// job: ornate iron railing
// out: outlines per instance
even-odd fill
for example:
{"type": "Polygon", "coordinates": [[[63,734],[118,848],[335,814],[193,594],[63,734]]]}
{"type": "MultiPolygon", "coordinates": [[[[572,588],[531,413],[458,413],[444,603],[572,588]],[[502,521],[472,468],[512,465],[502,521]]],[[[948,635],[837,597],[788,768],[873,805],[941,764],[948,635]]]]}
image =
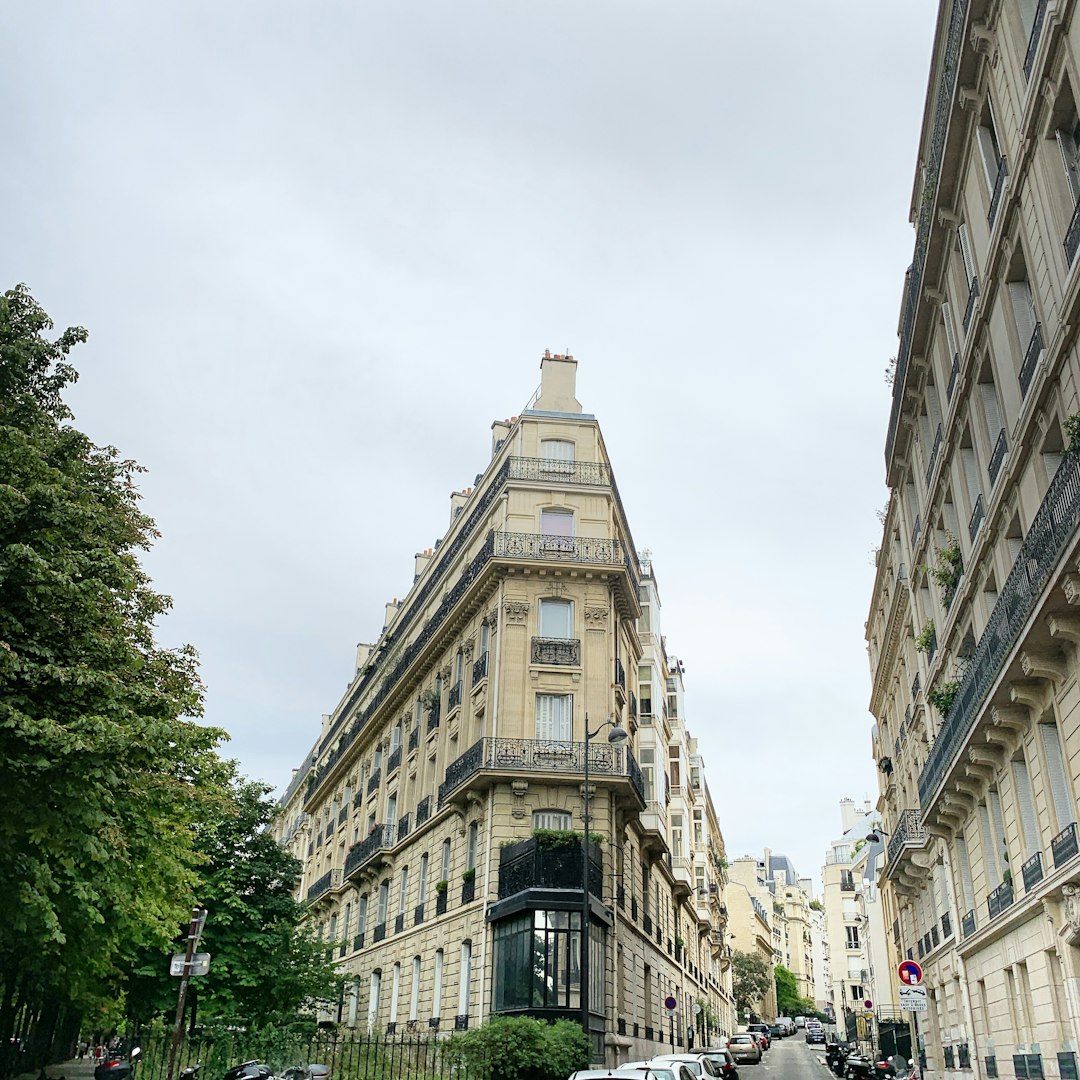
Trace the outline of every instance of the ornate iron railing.
{"type": "Polygon", "coordinates": [[[615,685],[625,689],[626,681],[625,668],[620,658],[616,657],[614,663],[614,679],[615,685]]]}
{"type": "Polygon", "coordinates": [[[337,824],[339,825],[344,824],[348,817],[349,811],[348,805],[344,805],[340,810],[337,817],[337,824]]]}
{"type": "Polygon", "coordinates": [[[993,190],[991,196],[989,209],[987,217],[989,228],[992,230],[999,208],[1005,180],[1008,175],[1007,158],[1003,155],[999,163],[993,190]]]}
{"type": "Polygon", "coordinates": [[[1025,892],[1029,891],[1044,878],[1044,873],[1041,852],[1036,852],[1033,856],[1024,862],[1021,868],[1021,873],[1024,885],[1025,892]]]}
{"type": "Polygon", "coordinates": [[[446,891],[438,892],[436,896],[436,905],[435,909],[436,917],[446,913],[448,906],[448,895],[446,891]]]}
{"type": "Polygon", "coordinates": [[[943,428],[941,423],[939,423],[936,430],[926,470],[926,480],[927,488],[929,488],[943,439],[943,428]]]}
{"type": "Polygon", "coordinates": [[[1022,396],[1026,396],[1029,389],[1044,348],[1042,333],[1041,322],[1037,322],[1027,346],[1023,363],[1018,377],[1022,396]]]}
{"type": "Polygon", "coordinates": [[[965,939],[973,934],[976,929],[976,915],[974,909],[971,909],[963,916],[961,930],[962,928],[962,934],[965,939]]]}
{"type": "Polygon", "coordinates": [[[979,281],[977,276],[973,276],[969,285],[969,293],[962,321],[962,324],[965,334],[968,332],[977,301],[981,291],[979,281]]]}
{"type": "Polygon", "coordinates": [[[420,724],[418,723],[414,725],[409,734],[408,741],[408,749],[410,752],[417,749],[418,747],[420,735],[420,724]]]}
{"type": "Polygon", "coordinates": [[[1069,824],[1053,838],[1051,847],[1055,868],[1062,866],[1067,861],[1077,855],[1078,849],[1077,826],[1075,822],[1069,824]]]}
{"type": "Polygon", "coordinates": [[[381,769],[375,769],[372,773],[367,784],[367,791],[368,795],[373,794],[379,787],[381,780],[381,769]]]}
{"type": "Polygon", "coordinates": [[[947,385],[947,400],[951,401],[960,370],[960,363],[959,352],[953,354],[953,356],[949,379],[947,385]]]}
{"type": "Polygon", "coordinates": [[[609,467],[602,463],[539,458],[511,457],[509,478],[516,480],[536,480],[557,483],[578,484],[592,486],[609,486],[611,482],[611,475],[609,467]]]}
{"type": "Polygon", "coordinates": [[[993,919],[1012,905],[1015,899],[1013,885],[1011,880],[1004,881],[987,896],[987,901],[989,918],[993,919]]]}
{"type": "Polygon", "coordinates": [[[387,931],[385,922],[375,926],[373,934],[373,943],[378,943],[386,938],[387,931]]]}
{"type": "Polygon", "coordinates": [[[404,913],[400,913],[395,917],[394,930],[395,935],[403,932],[404,928],[405,917],[404,913]]]}
{"type": "Polygon", "coordinates": [[[926,845],[929,835],[922,821],[921,811],[914,809],[906,809],[900,812],[887,846],[887,859],[889,863],[894,862],[902,850],[909,847],[921,848],[926,845]]]}
{"type": "Polygon", "coordinates": [[[350,877],[364,866],[380,851],[392,848],[396,841],[396,832],[395,827],[386,825],[376,825],[365,839],[359,842],[350,849],[346,856],[344,870],[345,877],[350,877]]]}
{"type": "Polygon", "coordinates": [[[493,536],[494,542],[494,557],[501,558],[572,562],[594,564],[622,565],[625,560],[622,544],[618,540],[572,536],[558,536],[535,533],[495,532],[493,536]]]}
{"type": "MultiPolygon", "coordinates": [[[[442,807],[449,796],[472,776],[484,770],[518,772],[552,772],[574,774],[584,774],[585,742],[485,738],[476,742],[447,767],[444,782],[439,786],[438,803],[442,807]]],[[[589,772],[599,778],[616,776],[628,778],[639,798],[644,802],[644,785],[640,769],[629,748],[602,743],[590,743],[589,748],[589,772]]]]}
{"type": "Polygon", "coordinates": [[[425,906],[422,902],[414,907],[413,918],[413,925],[417,926],[422,924],[424,920],[425,910],[425,906]]]}
{"type": "Polygon", "coordinates": [[[887,466],[892,456],[905,392],[905,386],[917,313],[922,294],[927,251],[935,220],[934,211],[941,174],[941,165],[952,112],[959,58],[963,46],[968,0],[953,0],[946,33],[945,48],[936,89],[932,126],[926,162],[924,189],[920,200],[913,260],[907,275],[904,306],[901,317],[900,336],[885,456],[887,466]]]}
{"type": "Polygon", "coordinates": [[[427,731],[430,732],[439,726],[441,714],[441,703],[437,701],[427,709],[427,731]]]}
{"type": "Polygon", "coordinates": [[[1005,429],[1003,427],[999,432],[988,465],[988,474],[991,486],[995,484],[1007,452],[1007,441],[1005,429]]]}
{"type": "Polygon", "coordinates": [[[431,813],[431,803],[432,799],[429,794],[418,802],[416,812],[416,823],[417,827],[427,821],[431,813]]]}
{"type": "Polygon", "coordinates": [[[462,882],[461,891],[461,904],[471,903],[475,898],[475,890],[476,886],[475,879],[470,879],[462,882]]]}
{"type": "Polygon", "coordinates": [[[448,711],[460,706],[462,697],[462,683],[459,679],[449,691],[448,696],[448,711]]]}
{"type": "Polygon", "coordinates": [[[556,638],[535,637],[531,638],[531,662],[536,664],[580,666],[581,661],[580,639],[572,638],[556,638]]]}
{"type": "Polygon", "coordinates": [[[969,523],[969,539],[973,542],[984,519],[985,515],[985,503],[981,492],[976,500],[975,505],[969,523]]]}
{"type": "Polygon", "coordinates": [[[312,902],[341,884],[342,871],[338,869],[332,869],[324,874],[311,885],[307,891],[306,897],[308,902],[312,902]]]}
{"type": "Polygon", "coordinates": [[[922,528],[921,515],[917,515],[915,521],[912,531],[912,538],[911,542],[913,551],[917,547],[919,539],[921,535],[922,528]]]}
{"type": "Polygon", "coordinates": [[[1047,7],[1047,0],[1038,0],[1024,61],[1023,68],[1026,80],[1030,78],[1041,37],[1047,7]]]}
{"type": "Polygon", "coordinates": [[[1077,202],[1069,225],[1063,243],[1067,264],[1071,266],[1080,245],[1080,201],[1077,202]]]}
{"type": "Polygon", "coordinates": [[[952,936],[953,933],[951,919],[950,913],[946,912],[942,915],[941,922],[941,931],[942,939],[946,940],[952,936]]]}
{"type": "Polygon", "coordinates": [[[387,762],[387,771],[388,777],[400,767],[403,752],[402,748],[399,744],[389,755],[387,762]]]}
{"type": "Polygon", "coordinates": [[[409,834],[411,830],[410,814],[405,814],[399,819],[397,827],[397,841],[401,843],[409,834]]]}
{"type": "Polygon", "coordinates": [[[489,653],[485,651],[480,656],[473,664],[472,673],[472,684],[475,685],[488,676],[488,663],[489,653]]]}
{"type": "Polygon", "coordinates": [[[924,809],[931,803],[947,774],[951,764],[973,728],[980,710],[1058,561],[1080,522],[1080,454],[1068,453],[1061,463],[1037,512],[1011,571],[1002,588],[970,663],[962,679],[952,706],[933,744],[919,779],[920,802],[924,809]]]}

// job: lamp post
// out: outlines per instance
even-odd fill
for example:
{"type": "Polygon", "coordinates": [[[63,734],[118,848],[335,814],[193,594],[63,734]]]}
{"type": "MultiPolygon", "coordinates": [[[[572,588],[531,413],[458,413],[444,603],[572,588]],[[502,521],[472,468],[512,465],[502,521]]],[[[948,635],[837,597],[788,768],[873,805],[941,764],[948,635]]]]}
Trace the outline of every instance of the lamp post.
{"type": "Polygon", "coordinates": [[[589,785],[589,750],[591,740],[606,728],[610,728],[607,738],[611,746],[620,747],[627,741],[629,734],[615,716],[611,716],[593,731],[589,730],[588,713],[585,722],[582,861],[582,880],[580,982],[581,1025],[589,1043],[590,1061],[592,1057],[589,990],[590,912],[589,889],[590,790],[589,785]]]}

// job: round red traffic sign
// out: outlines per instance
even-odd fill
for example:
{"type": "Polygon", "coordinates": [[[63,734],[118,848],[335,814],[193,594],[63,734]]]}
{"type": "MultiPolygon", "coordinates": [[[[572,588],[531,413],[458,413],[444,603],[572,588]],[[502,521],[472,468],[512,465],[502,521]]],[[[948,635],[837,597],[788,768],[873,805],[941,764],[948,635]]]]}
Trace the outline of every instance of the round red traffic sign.
{"type": "Polygon", "coordinates": [[[906,985],[913,986],[921,984],[923,977],[923,972],[921,967],[915,960],[904,960],[898,966],[898,974],[901,982],[906,985]]]}
{"type": "Polygon", "coordinates": [[[664,1006],[669,1012],[673,1012],[677,1006],[677,1000],[672,996],[665,997],[664,1006]]]}

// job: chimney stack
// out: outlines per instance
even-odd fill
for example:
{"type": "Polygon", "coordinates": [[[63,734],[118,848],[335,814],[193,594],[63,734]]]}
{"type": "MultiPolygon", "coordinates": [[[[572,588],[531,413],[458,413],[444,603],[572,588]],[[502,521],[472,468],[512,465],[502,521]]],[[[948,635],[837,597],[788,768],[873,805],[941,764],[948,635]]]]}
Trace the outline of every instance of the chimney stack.
{"type": "Polygon", "coordinates": [[[356,672],[359,673],[365,666],[372,653],[373,644],[359,643],[356,647],[356,672]]]}
{"type": "Polygon", "coordinates": [[[431,547],[422,552],[415,554],[414,583],[418,580],[430,561],[433,553],[431,547]]]}
{"type": "Polygon", "coordinates": [[[546,349],[541,362],[541,390],[534,407],[540,411],[568,413],[582,413],[582,407],[575,397],[577,362],[571,354],[552,354],[546,349]]]}

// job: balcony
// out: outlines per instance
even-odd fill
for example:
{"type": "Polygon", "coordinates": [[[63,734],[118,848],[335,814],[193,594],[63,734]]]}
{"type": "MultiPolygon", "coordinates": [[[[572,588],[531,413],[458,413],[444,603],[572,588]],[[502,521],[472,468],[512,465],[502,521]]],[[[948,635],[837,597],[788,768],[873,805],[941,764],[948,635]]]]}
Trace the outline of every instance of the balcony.
{"type": "Polygon", "coordinates": [[[1041,852],[1036,852],[1032,857],[1025,861],[1021,868],[1021,875],[1023,880],[1025,892],[1030,892],[1033,887],[1043,880],[1044,872],[1041,852]]]}
{"type": "Polygon", "coordinates": [[[409,834],[410,830],[410,814],[405,814],[400,819],[397,826],[397,840],[400,844],[409,834]]]}
{"type": "Polygon", "coordinates": [[[962,922],[962,936],[966,939],[976,932],[976,916],[974,910],[971,910],[964,915],[962,922]]]}
{"type": "Polygon", "coordinates": [[[342,879],[342,869],[332,869],[324,874],[311,885],[307,891],[306,898],[308,903],[312,903],[330,891],[340,886],[342,879]]]}
{"type": "Polygon", "coordinates": [[[919,796],[924,815],[933,805],[959,753],[973,731],[989,695],[998,680],[1066,547],[1073,541],[1080,518],[1080,455],[1070,453],[1063,459],[1034,518],[1009,575],[1004,582],[986,626],[960,684],[952,706],[937,735],[919,779],[919,796]]]}
{"type": "Polygon", "coordinates": [[[387,762],[387,773],[388,777],[396,771],[400,766],[403,752],[400,743],[389,755],[387,762]]]}
{"type": "MultiPolygon", "coordinates": [[[[573,890],[580,895],[582,879],[582,851],[580,838],[569,843],[553,844],[537,836],[500,848],[498,895],[500,900],[516,895],[530,889],[573,890]]],[[[590,893],[602,900],[603,872],[601,851],[597,845],[589,843],[589,871],[590,893]]]]}
{"type": "Polygon", "coordinates": [[[1007,452],[1007,441],[1005,429],[1003,427],[998,433],[988,466],[988,474],[991,487],[995,484],[1007,452]]]}
{"type": "Polygon", "coordinates": [[[448,694],[448,712],[460,706],[461,702],[463,685],[461,680],[458,680],[450,690],[448,694]]]}
{"type": "Polygon", "coordinates": [[[1012,881],[1010,880],[1004,881],[987,896],[988,914],[991,920],[1006,910],[1013,904],[1015,899],[1012,881]]]}
{"type": "Polygon", "coordinates": [[[1041,38],[1047,7],[1047,0],[1038,0],[1024,61],[1023,68],[1026,79],[1030,79],[1041,38]]]}
{"type": "Polygon", "coordinates": [[[1078,201],[1063,241],[1063,246],[1067,265],[1071,267],[1076,255],[1077,250],[1080,245],[1080,201],[1078,201]]]}
{"type": "Polygon", "coordinates": [[[431,812],[431,805],[432,797],[429,795],[421,799],[417,805],[416,814],[416,824],[417,828],[429,819],[431,812]]]}
{"type": "Polygon", "coordinates": [[[900,863],[904,854],[911,850],[922,850],[926,845],[930,835],[923,824],[921,812],[916,809],[906,809],[900,812],[887,846],[887,861],[886,872],[889,877],[893,868],[900,863]]]}
{"type": "Polygon", "coordinates": [[[1078,854],[1077,826],[1075,822],[1070,824],[1052,839],[1052,854],[1056,870],[1078,854]]]}
{"type": "Polygon", "coordinates": [[[1003,156],[999,162],[987,217],[989,229],[992,231],[999,209],[1005,182],[1008,175],[1007,157],[1003,156]]]}
{"type": "Polygon", "coordinates": [[[472,685],[476,686],[483,680],[487,678],[489,653],[485,651],[480,656],[473,664],[472,673],[472,685]]]}
{"type": "Polygon", "coordinates": [[[927,488],[929,489],[943,440],[943,428],[941,423],[938,423],[928,462],[925,476],[927,488]]]}
{"type": "Polygon", "coordinates": [[[1024,360],[1019,375],[1019,383],[1022,395],[1026,397],[1044,348],[1041,323],[1036,323],[1025,352],[1024,360]]]}
{"type": "Polygon", "coordinates": [[[420,725],[416,724],[409,733],[408,742],[408,750],[410,753],[418,748],[420,735],[420,725]]]}
{"type": "Polygon", "coordinates": [[[373,772],[367,783],[367,793],[369,796],[378,790],[381,780],[381,769],[376,768],[373,772]]]}
{"type": "Polygon", "coordinates": [[[541,665],[581,666],[581,654],[580,639],[572,638],[562,638],[532,637],[531,642],[531,663],[541,665]]]}
{"type": "MultiPolygon", "coordinates": [[[[470,790],[533,773],[583,776],[585,760],[585,743],[519,739],[484,738],[474,744],[447,767],[444,782],[439,786],[438,803],[440,808],[470,790]]],[[[590,779],[625,781],[627,795],[638,810],[644,808],[644,783],[640,769],[631,751],[626,747],[597,742],[589,745],[589,765],[590,779]]]]}
{"type": "Polygon", "coordinates": [[[960,363],[959,352],[953,354],[953,356],[949,379],[946,387],[947,400],[951,402],[960,369],[960,363]]]}
{"type": "Polygon", "coordinates": [[[439,726],[441,714],[441,704],[437,701],[427,709],[427,729],[429,734],[439,726]]]}
{"type": "Polygon", "coordinates": [[[349,851],[345,859],[344,874],[346,878],[351,878],[358,873],[381,852],[391,849],[396,842],[396,826],[376,825],[365,839],[354,845],[349,851]]]}
{"type": "Polygon", "coordinates": [[[985,502],[981,493],[976,500],[975,505],[969,523],[969,538],[973,543],[985,516],[985,502]]]}
{"type": "Polygon", "coordinates": [[[688,898],[694,891],[694,883],[693,868],[689,859],[681,856],[673,856],[671,860],[671,867],[674,879],[674,890],[679,900],[688,898]]]}
{"type": "Polygon", "coordinates": [[[980,292],[980,284],[977,276],[973,276],[969,284],[969,293],[962,321],[962,324],[965,334],[968,332],[973,315],[980,292]]]}

